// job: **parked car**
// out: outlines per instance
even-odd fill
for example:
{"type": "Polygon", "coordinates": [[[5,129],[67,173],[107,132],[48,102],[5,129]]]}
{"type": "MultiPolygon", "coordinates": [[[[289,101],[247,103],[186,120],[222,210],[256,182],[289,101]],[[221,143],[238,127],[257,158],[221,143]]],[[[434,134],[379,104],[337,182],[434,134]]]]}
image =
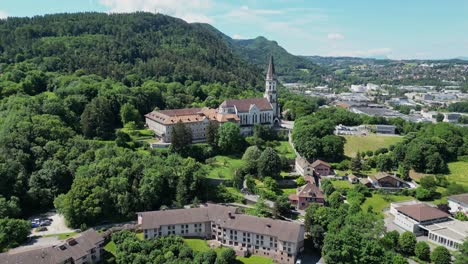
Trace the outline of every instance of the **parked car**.
{"type": "Polygon", "coordinates": [[[41,221],[39,225],[42,226],[47,226],[51,225],[51,221],[47,220],[43,220],[45,221],[41,221]]]}
{"type": "Polygon", "coordinates": [[[301,259],[297,259],[296,262],[296,264],[301,264],[302,262],[302,260],[301,259]]]}
{"type": "Polygon", "coordinates": [[[32,221],[31,222],[31,227],[34,228],[35,228],[39,226],[39,223],[32,221]]]}

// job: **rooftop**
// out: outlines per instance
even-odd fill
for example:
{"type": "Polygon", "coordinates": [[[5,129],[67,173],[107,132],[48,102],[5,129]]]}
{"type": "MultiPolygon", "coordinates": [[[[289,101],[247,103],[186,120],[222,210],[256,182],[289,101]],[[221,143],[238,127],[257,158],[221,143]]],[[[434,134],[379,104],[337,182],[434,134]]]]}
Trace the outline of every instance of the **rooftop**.
{"type": "Polygon", "coordinates": [[[251,98],[247,99],[237,99],[225,100],[221,105],[221,107],[236,107],[237,111],[240,112],[249,112],[250,109],[252,105],[256,105],[259,110],[261,111],[272,110],[272,107],[269,101],[265,98],[251,98]]]}
{"type": "Polygon", "coordinates": [[[285,241],[295,242],[302,239],[301,224],[285,221],[259,217],[242,214],[237,212],[237,208],[233,207],[214,204],[209,204],[204,207],[196,208],[167,210],[161,211],[142,212],[138,213],[141,218],[141,225],[142,229],[151,229],[166,225],[182,224],[187,223],[212,222],[218,224],[223,227],[247,232],[278,237],[278,239],[285,241]]]}
{"type": "Polygon", "coordinates": [[[464,205],[464,206],[468,206],[468,193],[464,193],[464,194],[455,195],[451,196],[448,197],[448,199],[464,205]]]}
{"type": "Polygon", "coordinates": [[[456,220],[451,220],[453,221],[450,221],[424,226],[424,228],[436,234],[455,240],[459,241],[461,244],[467,237],[468,239],[468,222],[464,222],[456,220]]]}
{"type": "Polygon", "coordinates": [[[444,218],[448,218],[449,216],[450,215],[434,207],[428,205],[424,203],[416,203],[418,204],[407,205],[401,206],[396,208],[396,210],[410,217],[419,222],[427,221],[435,219],[444,218]]]}

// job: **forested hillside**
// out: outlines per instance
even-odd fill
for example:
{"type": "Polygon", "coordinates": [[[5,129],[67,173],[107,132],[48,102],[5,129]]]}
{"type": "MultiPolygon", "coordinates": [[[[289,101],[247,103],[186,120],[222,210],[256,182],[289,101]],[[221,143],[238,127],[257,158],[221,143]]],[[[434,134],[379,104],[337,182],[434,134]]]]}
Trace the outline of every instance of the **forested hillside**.
{"type": "MultiPolygon", "coordinates": [[[[135,211],[157,209],[161,206],[183,205],[193,200],[216,200],[205,189],[203,163],[174,154],[154,151],[141,142],[135,141],[121,129],[125,124],[130,128],[124,131],[136,131],[142,127],[143,115],[156,108],[165,109],[198,106],[216,107],[223,99],[259,96],[264,87],[262,70],[233,53],[223,40],[208,30],[168,16],[144,13],[120,14],[81,13],[51,15],[29,18],[11,18],[0,21],[0,218],[23,218],[35,212],[48,210],[55,207],[64,214],[69,224],[76,227],[85,224],[93,224],[108,219],[133,219],[135,211]]],[[[7,243],[0,242],[0,252],[26,239],[23,233],[19,238],[7,243]]],[[[0,237],[6,236],[1,230],[0,237]]]]}
{"type": "Polygon", "coordinates": [[[266,69],[268,61],[264,59],[272,55],[275,57],[275,69],[281,81],[286,82],[305,82],[319,84],[322,82],[322,76],[326,74],[326,70],[323,68],[312,62],[307,58],[293,55],[279,45],[276,41],[272,41],[260,36],[254,39],[249,39],[239,40],[231,38],[210,25],[206,24],[198,24],[202,27],[212,31],[226,41],[226,42],[234,52],[249,62],[258,66],[262,69],[266,69]]]}
{"type": "Polygon", "coordinates": [[[30,18],[10,18],[6,20],[0,20],[0,62],[6,63],[28,61],[32,62],[44,71],[56,71],[70,73],[78,71],[82,74],[97,74],[104,77],[110,77],[128,84],[134,84],[146,78],[151,78],[161,81],[175,81],[183,83],[187,80],[195,80],[203,82],[232,82],[242,86],[255,87],[259,81],[258,69],[244,62],[230,51],[224,41],[207,29],[189,24],[182,20],[164,15],[144,13],[124,14],[80,13],[78,14],[62,14],[41,16],[30,18]]]}

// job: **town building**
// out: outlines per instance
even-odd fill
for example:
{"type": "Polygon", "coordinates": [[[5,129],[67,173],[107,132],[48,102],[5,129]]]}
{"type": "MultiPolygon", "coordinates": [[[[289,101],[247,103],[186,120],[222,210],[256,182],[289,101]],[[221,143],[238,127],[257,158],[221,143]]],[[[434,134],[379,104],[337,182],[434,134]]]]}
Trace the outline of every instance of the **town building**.
{"type": "Polygon", "coordinates": [[[348,181],[352,184],[358,183],[359,182],[359,178],[353,174],[349,174],[347,177],[348,181]]]}
{"type": "Polygon", "coordinates": [[[451,196],[448,197],[448,205],[450,209],[450,213],[454,214],[460,211],[461,212],[465,213],[465,215],[468,215],[468,193],[464,193],[464,194],[455,195],[451,196]]]}
{"type": "Polygon", "coordinates": [[[145,115],[146,125],[153,130],[162,143],[167,143],[171,141],[171,133],[174,125],[180,122],[187,126],[189,126],[192,132],[192,142],[202,142],[206,140],[206,129],[210,121],[220,124],[231,122],[238,124],[243,135],[247,136],[252,134],[254,125],[258,124],[271,126],[280,125],[281,108],[278,101],[277,82],[273,58],[271,56],[265,80],[265,90],[263,98],[255,98],[232,100],[225,100],[217,109],[205,108],[192,108],[154,111],[145,115]]]}
{"type": "Polygon", "coordinates": [[[468,222],[464,222],[460,221],[454,219],[450,221],[432,224],[421,227],[424,231],[427,236],[429,241],[436,244],[444,246],[451,250],[458,250],[461,246],[468,238],[468,222]]]}
{"type": "Polygon", "coordinates": [[[313,178],[308,178],[307,183],[303,186],[296,189],[296,193],[288,195],[291,205],[300,210],[304,210],[308,207],[310,203],[315,203],[324,204],[325,201],[323,193],[317,186],[313,180],[313,178]]]}
{"type": "Polygon", "coordinates": [[[0,263],[5,264],[68,264],[72,263],[77,264],[91,264],[100,262],[104,244],[104,238],[97,233],[94,229],[89,229],[54,246],[23,251],[11,251],[0,254],[0,263]]]}
{"type": "Polygon", "coordinates": [[[417,235],[424,235],[424,229],[422,229],[422,226],[431,225],[431,224],[444,222],[450,220],[450,215],[442,211],[435,207],[429,205],[425,203],[417,202],[409,201],[411,202],[396,203],[392,203],[390,211],[395,217],[393,222],[398,226],[417,235]]]}
{"type": "Polygon", "coordinates": [[[372,184],[374,188],[391,189],[397,189],[409,187],[409,185],[403,180],[393,175],[389,174],[385,172],[380,172],[374,175],[368,176],[368,181],[372,184]]]}
{"type": "Polygon", "coordinates": [[[215,244],[231,247],[236,251],[236,254],[243,256],[250,254],[265,256],[270,258],[279,263],[294,263],[298,254],[304,250],[304,226],[301,224],[279,220],[257,217],[238,213],[236,208],[232,207],[213,204],[208,204],[198,208],[168,210],[145,212],[138,213],[138,224],[144,232],[144,238],[147,239],[170,235],[178,235],[186,237],[198,237],[210,240],[215,244]]]}
{"type": "Polygon", "coordinates": [[[324,161],[320,160],[315,160],[315,161],[311,163],[307,160],[299,156],[295,158],[295,166],[296,172],[305,177],[308,176],[318,177],[323,176],[328,176],[333,174],[333,172],[332,168],[330,164],[324,161]]]}
{"type": "Polygon", "coordinates": [[[390,125],[375,125],[375,130],[377,134],[391,134],[391,135],[395,134],[396,126],[390,125]]]}

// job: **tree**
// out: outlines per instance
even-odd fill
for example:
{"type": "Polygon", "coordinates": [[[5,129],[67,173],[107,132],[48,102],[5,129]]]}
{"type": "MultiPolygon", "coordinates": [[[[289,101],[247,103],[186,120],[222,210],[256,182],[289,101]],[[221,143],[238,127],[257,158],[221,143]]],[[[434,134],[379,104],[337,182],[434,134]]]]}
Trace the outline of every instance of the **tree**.
{"type": "Polygon", "coordinates": [[[327,201],[330,206],[334,208],[338,208],[341,204],[342,203],[341,194],[339,191],[334,191],[331,195],[327,196],[327,201]]]}
{"type": "Polygon", "coordinates": [[[399,254],[395,254],[392,260],[392,264],[408,264],[408,262],[406,258],[399,254]]]}
{"type": "Polygon", "coordinates": [[[30,233],[30,228],[31,226],[29,221],[17,219],[12,219],[7,218],[3,219],[0,219],[0,253],[10,248],[16,247],[25,241],[30,233]]]}
{"type": "Polygon", "coordinates": [[[281,159],[273,148],[267,147],[262,153],[259,158],[258,161],[258,168],[257,166],[259,176],[263,178],[263,177],[270,176],[275,178],[279,177],[282,168],[281,159]]]}
{"type": "Polygon", "coordinates": [[[248,173],[252,174],[256,174],[257,173],[258,161],[262,153],[258,147],[256,146],[251,146],[247,148],[242,157],[242,160],[245,161],[245,167],[248,173]]]}
{"type": "Polygon", "coordinates": [[[321,249],[323,245],[323,243],[325,236],[325,229],[320,225],[315,224],[315,225],[310,226],[310,227],[308,230],[309,234],[308,238],[312,241],[314,248],[319,249],[321,249]]]}
{"type": "Polygon", "coordinates": [[[236,262],[236,255],[235,251],[231,248],[225,248],[221,253],[216,260],[215,264],[235,264],[236,262]]]}
{"type": "Polygon", "coordinates": [[[436,116],[436,120],[439,124],[439,122],[443,122],[444,118],[444,115],[442,113],[438,113],[436,116]]]}
{"type": "Polygon", "coordinates": [[[351,160],[351,171],[359,173],[361,171],[362,167],[361,155],[359,151],[355,154],[357,155],[351,160]]]}
{"type": "Polygon", "coordinates": [[[436,264],[450,264],[451,262],[451,255],[448,249],[442,246],[437,246],[433,251],[431,254],[430,258],[433,263],[436,264]]]}
{"type": "Polygon", "coordinates": [[[121,107],[120,112],[120,116],[122,124],[124,124],[124,125],[130,122],[135,122],[138,126],[141,122],[141,118],[140,114],[133,104],[127,103],[126,103],[121,107]]]}
{"type": "Polygon", "coordinates": [[[420,241],[416,243],[415,250],[415,256],[421,260],[425,261],[429,261],[430,259],[430,249],[429,245],[425,242],[424,241],[420,241]]]}
{"type": "Polygon", "coordinates": [[[237,153],[243,149],[244,144],[244,140],[240,132],[239,126],[231,122],[227,122],[220,126],[218,130],[218,146],[222,153],[229,154],[233,154],[237,153]]]}
{"type": "Polygon", "coordinates": [[[468,217],[464,212],[460,211],[458,211],[454,216],[455,219],[462,221],[468,221],[468,217]]]}
{"type": "Polygon", "coordinates": [[[406,231],[399,237],[398,243],[399,249],[399,251],[402,253],[407,256],[411,256],[414,255],[414,252],[416,244],[416,239],[415,235],[412,232],[406,231]]]}
{"type": "Polygon", "coordinates": [[[383,245],[388,249],[396,251],[398,246],[398,241],[400,236],[398,232],[399,231],[394,230],[393,231],[387,232],[381,240],[383,245]]]}
{"type": "Polygon", "coordinates": [[[175,124],[172,128],[171,133],[171,146],[172,148],[175,152],[180,154],[186,152],[188,148],[192,142],[192,132],[190,128],[180,121],[179,122],[175,124]]]}
{"type": "Polygon", "coordinates": [[[274,218],[279,218],[280,215],[284,215],[288,213],[290,209],[290,203],[287,195],[280,195],[282,196],[278,196],[274,202],[273,208],[272,210],[272,214],[274,218]]]}
{"type": "Polygon", "coordinates": [[[268,206],[266,204],[264,199],[260,197],[259,197],[256,202],[254,208],[254,214],[259,217],[268,217],[270,214],[268,206]]]}
{"type": "Polygon", "coordinates": [[[332,194],[336,190],[333,185],[331,181],[332,180],[326,179],[324,180],[322,180],[321,185],[322,190],[323,190],[325,195],[328,196],[332,194]]]}
{"type": "Polygon", "coordinates": [[[96,97],[86,106],[81,116],[81,122],[82,131],[85,137],[90,138],[96,137],[104,139],[110,139],[114,134],[114,130],[116,126],[115,116],[111,105],[109,100],[103,97],[96,97]]]}
{"type": "Polygon", "coordinates": [[[464,264],[468,263],[468,240],[465,240],[461,246],[460,245],[459,250],[457,254],[455,254],[455,260],[453,264],[464,264]]]}
{"type": "Polygon", "coordinates": [[[218,122],[210,121],[206,128],[206,141],[209,145],[213,147],[217,147],[217,137],[219,125],[218,122]]]}

